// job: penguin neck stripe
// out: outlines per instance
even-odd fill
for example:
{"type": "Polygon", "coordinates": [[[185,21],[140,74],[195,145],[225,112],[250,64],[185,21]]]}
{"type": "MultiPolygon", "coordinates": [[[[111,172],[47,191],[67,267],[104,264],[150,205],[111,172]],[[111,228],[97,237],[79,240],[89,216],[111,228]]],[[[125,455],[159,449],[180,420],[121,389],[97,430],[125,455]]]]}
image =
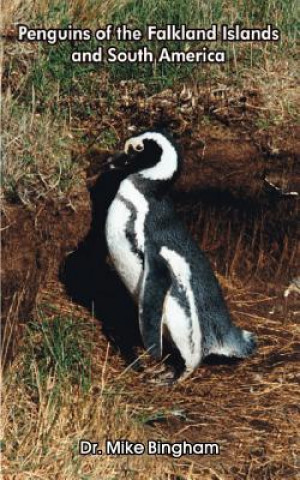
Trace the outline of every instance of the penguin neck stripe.
{"type": "Polygon", "coordinates": [[[162,155],[160,160],[155,166],[142,170],[139,174],[144,178],[152,180],[169,180],[173,177],[176,172],[178,168],[178,156],[175,148],[162,134],[154,132],[149,132],[144,134],[139,138],[143,139],[149,139],[153,140],[161,147],[162,151],[162,155]]]}

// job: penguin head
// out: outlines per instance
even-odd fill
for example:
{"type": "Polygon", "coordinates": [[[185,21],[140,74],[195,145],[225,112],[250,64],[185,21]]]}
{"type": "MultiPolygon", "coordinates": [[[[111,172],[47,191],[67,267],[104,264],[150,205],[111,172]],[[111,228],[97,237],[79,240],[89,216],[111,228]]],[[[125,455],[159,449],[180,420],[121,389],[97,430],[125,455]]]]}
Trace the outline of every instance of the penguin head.
{"type": "Polygon", "coordinates": [[[110,169],[121,169],[128,175],[138,173],[146,179],[152,180],[171,181],[179,169],[179,156],[177,151],[171,140],[164,134],[157,131],[148,131],[135,136],[129,139],[125,142],[124,151],[117,154],[110,159],[110,169]]]}

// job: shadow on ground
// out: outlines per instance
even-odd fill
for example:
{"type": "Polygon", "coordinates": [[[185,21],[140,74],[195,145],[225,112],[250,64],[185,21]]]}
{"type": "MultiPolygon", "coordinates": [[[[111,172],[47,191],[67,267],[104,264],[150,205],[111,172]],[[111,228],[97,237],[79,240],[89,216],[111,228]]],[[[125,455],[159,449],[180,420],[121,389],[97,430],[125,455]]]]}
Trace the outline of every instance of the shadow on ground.
{"type": "Polygon", "coordinates": [[[90,231],[82,242],[78,245],[77,249],[68,255],[61,264],[60,271],[60,281],[64,284],[67,293],[73,301],[87,308],[102,324],[103,332],[128,364],[136,360],[136,348],[141,345],[141,338],[139,332],[137,318],[137,308],[117,274],[107,260],[107,247],[105,239],[104,230],[107,211],[122,179],[121,173],[113,171],[102,174],[90,189],[90,196],[92,208],[92,219],[90,231]]]}

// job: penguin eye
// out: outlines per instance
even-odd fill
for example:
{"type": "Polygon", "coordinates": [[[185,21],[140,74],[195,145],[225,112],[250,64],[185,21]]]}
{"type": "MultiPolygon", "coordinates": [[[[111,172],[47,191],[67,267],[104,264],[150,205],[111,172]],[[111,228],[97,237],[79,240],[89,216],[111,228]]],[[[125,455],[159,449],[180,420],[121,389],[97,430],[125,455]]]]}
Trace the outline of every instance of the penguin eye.
{"type": "Polygon", "coordinates": [[[140,152],[144,150],[144,146],[141,142],[141,144],[137,144],[135,147],[135,150],[138,152],[140,152]]]}

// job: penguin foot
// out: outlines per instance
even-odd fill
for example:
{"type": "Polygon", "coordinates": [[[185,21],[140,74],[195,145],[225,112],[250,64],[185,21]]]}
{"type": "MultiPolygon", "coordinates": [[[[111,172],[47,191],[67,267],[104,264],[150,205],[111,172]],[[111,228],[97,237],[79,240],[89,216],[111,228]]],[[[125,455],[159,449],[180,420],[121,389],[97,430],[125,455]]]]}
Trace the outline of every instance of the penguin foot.
{"type": "Polygon", "coordinates": [[[180,384],[181,383],[187,379],[194,371],[194,369],[192,368],[187,368],[179,377],[177,380],[180,384]]]}
{"type": "Polygon", "coordinates": [[[131,365],[131,369],[137,372],[143,372],[145,369],[145,367],[143,363],[140,359],[136,359],[131,365]]]}
{"type": "Polygon", "coordinates": [[[151,383],[153,383],[157,385],[171,385],[175,383],[177,379],[176,372],[172,369],[171,368],[164,365],[162,365],[162,366],[159,370],[155,372],[156,376],[148,381],[151,383]]]}

